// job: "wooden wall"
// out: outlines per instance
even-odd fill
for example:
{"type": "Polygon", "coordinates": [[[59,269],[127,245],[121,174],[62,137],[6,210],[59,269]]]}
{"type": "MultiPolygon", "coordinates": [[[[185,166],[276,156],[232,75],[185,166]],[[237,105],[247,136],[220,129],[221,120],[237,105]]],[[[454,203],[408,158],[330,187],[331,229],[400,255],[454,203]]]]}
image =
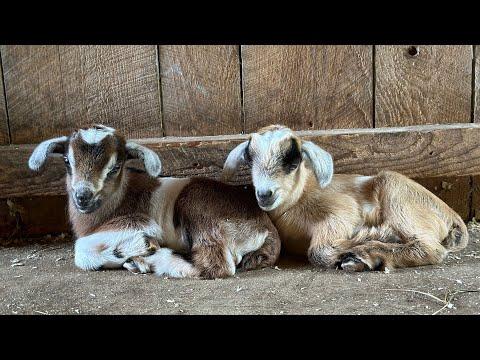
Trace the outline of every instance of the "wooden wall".
{"type": "Polygon", "coordinates": [[[245,134],[272,123],[283,123],[297,130],[309,130],[314,138],[334,154],[338,171],[372,173],[385,168],[398,169],[422,183],[448,203],[466,219],[480,213],[480,169],[476,155],[478,128],[472,123],[480,123],[480,47],[468,45],[442,46],[407,45],[403,46],[263,46],[252,45],[198,46],[24,46],[2,45],[0,52],[0,236],[34,235],[68,230],[64,209],[63,171],[59,161],[40,175],[32,174],[25,165],[34,144],[86,124],[101,123],[115,127],[131,138],[141,139],[161,153],[167,173],[180,176],[195,174],[217,177],[226,153],[245,134]],[[415,126],[399,133],[396,127],[415,126]],[[355,135],[359,127],[370,132],[355,135]],[[446,124],[463,124],[468,127],[450,127],[446,124]],[[335,129],[348,129],[347,136],[335,129]],[[44,213],[44,208],[56,208],[50,213],[44,213]]]}

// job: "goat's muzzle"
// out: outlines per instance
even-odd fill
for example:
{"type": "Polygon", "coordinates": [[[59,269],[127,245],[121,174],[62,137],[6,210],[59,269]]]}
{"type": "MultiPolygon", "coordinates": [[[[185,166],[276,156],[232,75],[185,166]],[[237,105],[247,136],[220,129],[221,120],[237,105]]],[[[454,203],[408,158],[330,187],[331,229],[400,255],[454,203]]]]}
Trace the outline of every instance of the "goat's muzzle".
{"type": "Polygon", "coordinates": [[[90,213],[94,211],[99,208],[101,202],[98,196],[94,197],[94,193],[87,187],[82,187],[75,190],[73,194],[73,199],[75,207],[82,213],[90,213]]]}
{"type": "Polygon", "coordinates": [[[277,198],[277,197],[273,191],[269,190],[257,190],[256,193],[257,200],[259,205],[262,209],[268,209],[276,202],[277,198]]]}

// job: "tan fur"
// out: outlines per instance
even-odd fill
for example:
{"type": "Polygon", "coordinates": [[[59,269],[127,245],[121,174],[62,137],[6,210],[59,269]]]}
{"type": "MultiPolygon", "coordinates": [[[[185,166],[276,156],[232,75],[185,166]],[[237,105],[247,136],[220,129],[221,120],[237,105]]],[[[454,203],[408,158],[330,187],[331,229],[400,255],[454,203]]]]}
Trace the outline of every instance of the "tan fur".
{"type": "MultiPolygon", "coordinates": [[[[466,246],[468,239],[466,227],[461,218],[441,200],[422,186],[401,174],[390,171],[383,171],[374,176],[368,177],[357,175],[334,175],[330,184],[322,189],[319,185],[315,176],[304,160],[296,170],[288,174],[272,169],[265,169],[280,187],[279,192],[283,200],[281,204],[268,213],[278,230],[286,251],[301,254],[308,254],[310,261],[315,264],[326,267],[334,267],[339,266],[347,270],[357,270],[395,268],[440,263],[449,251],[458,251],[466,246]]],[[[279,125],[273,125],[259,130],[259,134],[286,128],[279,125]]],[[[260,160],[262,165],[268,163],[264,155],[260,160]]],[[[250,147],[257,151],[256,145],[252,142],[250,147]]],[[[301,139],[292,134],[292,137],[301,143],[301,139]]]]}

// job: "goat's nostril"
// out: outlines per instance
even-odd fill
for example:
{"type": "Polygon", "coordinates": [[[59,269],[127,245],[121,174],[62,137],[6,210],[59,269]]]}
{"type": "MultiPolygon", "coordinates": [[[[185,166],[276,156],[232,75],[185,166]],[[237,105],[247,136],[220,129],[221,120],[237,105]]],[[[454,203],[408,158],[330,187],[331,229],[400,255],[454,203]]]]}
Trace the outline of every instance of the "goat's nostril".
{"type": "Polygon", "coordinates": [[[79,205],[85,205],[89,203],[93,197],[93,192],[92,192],[88,189],[80,189],[75,193],[75,197],[79,205]]]}
{"type": "Polygon", "coordinates": [[[268,191],[257,191],[257,195],[259,199],[264,200],[268,200],[273,194],[274,193],[270,190],[266,190],[268,191]]]}

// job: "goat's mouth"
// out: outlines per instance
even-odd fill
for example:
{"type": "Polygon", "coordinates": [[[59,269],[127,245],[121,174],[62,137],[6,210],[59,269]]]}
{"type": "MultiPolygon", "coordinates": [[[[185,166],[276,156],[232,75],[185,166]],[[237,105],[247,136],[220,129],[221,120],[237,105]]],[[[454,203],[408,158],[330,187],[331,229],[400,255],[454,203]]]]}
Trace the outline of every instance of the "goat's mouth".
{"type": "Polygon", "coordinates": [[[80,205],[74,200],[73,202],[75,206],[75,207],[80,213],[84,214],[88,214],[93,212],[98,209],[101,205],[101,199],[98,198],[93,200],[87,205],[80,205]]]}
{"type": "Polygon", "coordinates": [[[270,199],[269,199],[266,201],[262,201],[257,199],[258,204],[261,209],[265,211],[270,211],[275,209],[279,205],[281,201],[280,196],[277,196],[277,197],[270,199]]]}

